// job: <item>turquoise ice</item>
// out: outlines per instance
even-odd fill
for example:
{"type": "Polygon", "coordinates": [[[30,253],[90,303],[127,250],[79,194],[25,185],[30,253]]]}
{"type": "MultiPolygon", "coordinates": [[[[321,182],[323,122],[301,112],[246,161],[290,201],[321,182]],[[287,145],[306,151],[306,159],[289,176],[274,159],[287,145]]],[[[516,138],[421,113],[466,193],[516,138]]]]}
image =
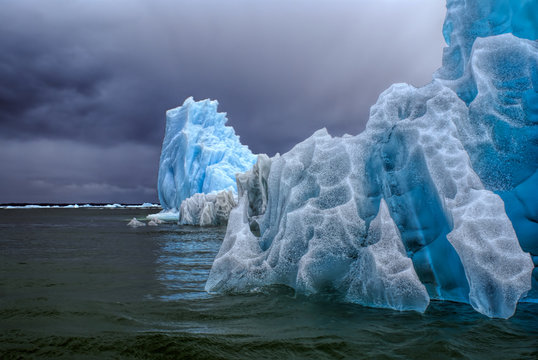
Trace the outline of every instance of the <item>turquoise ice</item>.
{"type": "Polygon", "coordinates": [[[538,174],[538,46],[536,41],[538,28],[538,1],[500,0],[447,0],[447,15],[443,31],[448,46],[444,52],[442,67],[427,86],[416,88],[406,84],[395,84],[381,94],[371,111],[366,130],[357,136],[332,137],[323,128],[285,154],[271,158],[259,156],[256,166],[238,178],[239,206],[231,211],[226,237],[213,265],[206,286],[207,291],[247,291],[269,284],[284,284],[306,294],[329,292],[363,305],[424,311],[431,299],[465,302],[487,316],[505,318],[512,316],[519,300],[538,300],[538,174]]]}
{"type": "Polygon", "coordinates": [[[241,144],[233,128],[224,125],[227,121],[226,114],[217,112],[218,101],[205,100],[197,102],[191,97],[184,101],[182,106],[166,111],[166,128],[159,165],[158,188],[159,199],[163,210],[180,210],[182,201],[198,193],[209,193],[224,190],[237,191],[235,179],[235,175],[250,169],[257,159],[246,146],[241,144]]]}

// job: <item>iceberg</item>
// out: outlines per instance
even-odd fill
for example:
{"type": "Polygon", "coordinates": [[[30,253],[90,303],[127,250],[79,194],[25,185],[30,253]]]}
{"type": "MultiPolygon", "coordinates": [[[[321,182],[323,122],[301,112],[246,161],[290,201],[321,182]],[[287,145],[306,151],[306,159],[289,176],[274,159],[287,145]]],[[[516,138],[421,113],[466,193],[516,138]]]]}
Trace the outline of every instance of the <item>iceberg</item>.
{"type": "Polygon", "coordinates": [[[437,71],[431,83],[421,88],[397,83],[381,94],[373,107],[365,131],[355,136],[331,137],[325,129],[320,130],[285,154],[270,158],[261,154],[253,168],[237,176],[238,206],[231,211],[224,241],[215,259],[206,284],[208,292],[248,291],[270,284],[284,284],[306,294],[331,292],[348,301],[370,306],[407,310],[425,311],[431,298],[468,303],[479,312],[490,317],[508,318],[514,314],[518,300],[538,301],[538,194],[538,44],[538,2],[503,0],[448,0],[443,32],[448,46],[444,51],[442,68],[437,71]]]}
{"type": "Polygon", "coordinates": [[[166,111],[166,126],[159,166],[158,185],[159,200],[164,212],[178,212],[184,200],[198,193],[207,194],[215,191],[228,190],[237,192],[235,177],[236,173],[241,173],[250,169],[256,160],[256,156],[251,153],[247,146],[241,144],[232,127],[224,126],[227,121],[226,114],[217,112],[218,102],[207,99],[196,103],[191,96],[184,101],[182,106],[166,111]]]}
{"type": "Polygon", "coordinates": [[[175,209],[171,209],[167,210],[162,210],[162,211],[158,213],[149,214],[145,217],[149,220],[159,221],[164,222],[173,222],[177,223],[179,220],[179,210],[175,209]]]}

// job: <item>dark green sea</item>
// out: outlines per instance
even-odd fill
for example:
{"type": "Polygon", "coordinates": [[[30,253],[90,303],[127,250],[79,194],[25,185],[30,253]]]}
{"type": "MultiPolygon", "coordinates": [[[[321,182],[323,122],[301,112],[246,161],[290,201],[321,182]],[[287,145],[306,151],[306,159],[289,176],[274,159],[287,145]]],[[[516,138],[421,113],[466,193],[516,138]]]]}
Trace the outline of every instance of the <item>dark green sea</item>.
{"type": "Polygon", "coordinates": [[[338,302],[325,296],[315,297],[296,296],[291,289],[279,287],[268,288],[252,294],[218,295],[207,294],[203,289],[210,267],[224,236],[225,228],[182,227],[172,224],[132,229],[125,225],[132,217],[143,218],[154,209],[0,209],[0,359],[302,359],[538,359],[538,304],[520,304],[515,316],[507,320],[489,319],[464,304],[433,302],[424,314],[370,308],[338,302]]]}

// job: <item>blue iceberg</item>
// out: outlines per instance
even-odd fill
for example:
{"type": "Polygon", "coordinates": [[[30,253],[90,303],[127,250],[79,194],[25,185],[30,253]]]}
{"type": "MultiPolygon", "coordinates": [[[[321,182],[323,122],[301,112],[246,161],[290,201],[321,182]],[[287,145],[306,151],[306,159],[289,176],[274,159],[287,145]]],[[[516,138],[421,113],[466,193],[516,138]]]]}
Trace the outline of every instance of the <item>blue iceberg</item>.
{"type": "Polygon", "coordinates": [[[183,201],[198,193],[206,194],[226,190],[237,192],[235,177],[236,173],[241,173],[250,169],[256,160],[256,156],[251,153],[247,146],[241,144],[233,128],[224,125],[227,121],[226,114],[217,112],[218,101],[205,100],[196,102],[190,97],[184,101],[182,106],[166,111],[166,127],[160,160],[158,180],[158,192],[160,203],[164,212],[175,213],[179,216],[178,212],[183,201]]]}
{"type": "Polygon", "coordinates": [[[444,85],[452,89],[468,106],[468,121],[457,123],[460,137],[475,170],[486,188],[500,195],[523,250],[533,255],[535,269],[532,278],[532,289],[525,300],[538,302],[538,191],[538,84],[538,0],[501,0],[461,1],[447,0],[447,17],[442,31],[449,46],[445,49],[442,67],[435,75],[444,85]]]}
{"type": "Polygon", "coordinates": [[[323,128],[282,156],[268,157],[261,154],[253,168],[237,177],[239,195],[238,206],[231,211],[225,239],[212,267],[206,286],[207,291],[247,291],[269,284],[284,284],[306,294],[330,292],[348,301],[371,306],[424,311],[432,298],[468,303],[479,312],[491,317],[508,318],[514,314],[518,300],[538,300],[538,174],[538,44],[538,0],[449,0],[443,32],[448,45],[444,52],[442,67],[427,86],[418,88],[405,84],[395,84],[381,94],[371,110],[366,130],[357,136],[332,137],[323,128]]]}

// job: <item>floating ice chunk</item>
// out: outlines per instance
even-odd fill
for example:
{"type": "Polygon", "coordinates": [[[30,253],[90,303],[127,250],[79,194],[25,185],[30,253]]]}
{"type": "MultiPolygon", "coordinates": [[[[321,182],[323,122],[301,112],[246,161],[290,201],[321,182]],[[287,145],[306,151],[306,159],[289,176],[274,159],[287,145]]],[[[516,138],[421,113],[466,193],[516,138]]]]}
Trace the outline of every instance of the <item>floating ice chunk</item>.
{"type": "Polygon", "coordinates": [[[144,202],[146,203],[141,204],[139,207],[143,208],[154,207],[158,206],[158,205],[150,203],[144,202]]]}
{"type": "Polygon", "coordinates": [[[135,228],[137,227],[146,226],[146,224],[142,222],[137,220],[136,217],[133,217],[129,223],[126,225],[135,228]]]}
{"type": "Polygon", "coordinates": [[[164,210],[158,213],[152,214],[147,215],[147,219],[152,220],[157,220],[167,222],[178,222],[179,220],[179,211],[174,209],[166,211],[164,210]]]}

